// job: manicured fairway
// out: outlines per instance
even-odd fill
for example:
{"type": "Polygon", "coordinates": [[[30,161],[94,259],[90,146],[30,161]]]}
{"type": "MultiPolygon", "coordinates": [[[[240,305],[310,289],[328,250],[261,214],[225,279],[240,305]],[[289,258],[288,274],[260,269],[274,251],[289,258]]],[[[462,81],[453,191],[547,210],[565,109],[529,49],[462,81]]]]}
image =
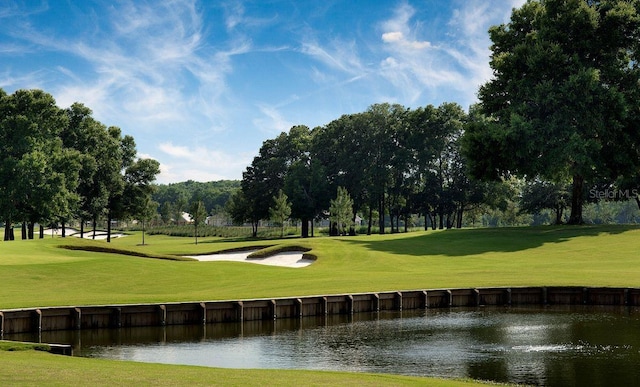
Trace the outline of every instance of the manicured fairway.
{"type": "Polygon", "coordinates": [[[82,241],[72,238],[47,238],[43,240],[0,242],[0,266],[2,281],[0,288],[0,308],[10,308],[42,306],[213,300],[438,288],[503,286],[581,285],[588,286],[640,286],[640,228],[625,226],[557,227],[476,229],[417,232],[404,234],[327,238],[292,239],[246,242],[230,242],[215,238],[206,239],[195,245],[192,238],[174,238],[162,236],[146,236],[147,246],[137,246],[141,240],[140,234],[114,240],[110,245],[103,241],[82,241]],[[159,255],[204,253],[251,245],[295,245],[309,248],[318,259],[310,266],[296,269],[227,262],[172,261],[109,253],[101,253],[60,249],[61,244],[100,246],[159,255]]]}

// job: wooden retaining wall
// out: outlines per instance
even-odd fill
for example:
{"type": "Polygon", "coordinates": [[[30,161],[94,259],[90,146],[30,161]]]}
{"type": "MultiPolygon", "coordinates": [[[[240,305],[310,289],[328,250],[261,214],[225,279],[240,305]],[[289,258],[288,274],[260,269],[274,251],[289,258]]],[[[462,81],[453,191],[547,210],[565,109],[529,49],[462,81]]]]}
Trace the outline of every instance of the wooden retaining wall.
{"type": "Polygon", "coordinates": [[[6,334],[38,332],[46,331],[155,326],[274,320],[307,316],[338,315],[395,310],[408,310],[470,306],[495,305],[597,305],[640,306],[640,288],[573,287],[525,287],[521,288],[494,288],[440,289],[298,297],[269,299],[128,305],[56,307],[0,310],[0,338],[6,334]]]}

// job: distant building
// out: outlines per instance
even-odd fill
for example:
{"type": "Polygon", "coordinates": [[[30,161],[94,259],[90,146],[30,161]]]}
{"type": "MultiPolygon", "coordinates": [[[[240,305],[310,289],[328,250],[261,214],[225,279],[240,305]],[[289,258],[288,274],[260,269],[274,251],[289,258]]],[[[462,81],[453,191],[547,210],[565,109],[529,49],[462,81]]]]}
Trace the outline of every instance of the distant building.
{"type": "Polygon", "coordinates": [[[177,222],[179,226],[180,225],[192,224],[194,222],[191,220],[191,216],[190,214],[186,212],[182,212],[180,217],[177,222]]]}

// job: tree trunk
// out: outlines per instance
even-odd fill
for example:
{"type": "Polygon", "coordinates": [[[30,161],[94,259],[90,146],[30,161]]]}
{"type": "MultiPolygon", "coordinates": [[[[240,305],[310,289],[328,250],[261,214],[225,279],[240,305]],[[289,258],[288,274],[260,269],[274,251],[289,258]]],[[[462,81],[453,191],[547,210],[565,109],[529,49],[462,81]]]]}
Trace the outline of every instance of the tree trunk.
{"type": "Polygon", "coordinates": [[[259,220],[252,220],[252,235],[255,239],[257,236],[258,226],[259,220]]]}
{"type": "MultiPolygon", "coordinates": [[[[370,204],[369,207],[368,224],[367,235],[371,235],[372,223],[372,207],[370,204]]],[[[639,202],[639,206],[640,208],[640,204],[639,202]]]]}
{"type": "Polygon", "coordinates": [[[463,205],[461,205],[458,211],[457,217],[457,221],[456,228],[458,228],[458,229],[462,228],[463,222],[463,211],[464,213],[463,205]]]}
{"type": "Polygon", "coordinates": [[[92,239],[95,240],[96,236],[97,220],[94,216],[92,223],[93,229],[92,239]]]}
{"type": "Polygon", "coordinates": [[[308,238],[309,236],[309,221],[310,220],[302,218],[304,219],[301,219],[301,234],[302,238],[308,238]]]}
{"type": "Polygon", "coordinates": [[[562,219],[563,211],[562,207],[558,206],[555,210],[556,215],[556,219],[555,224],[558,225],[562,224],[562,219]]]}
{"type": "Polygon", "coordinates": [[[5,226],[4,241],[8,241],[12,240],[11,238],[13,230],[11,220],[5,220],[5,226]]]}
{"type": "Polygon", "coordinates": [[[43,225],[39,225],[39,239],[44,239],[44,229],[43,225]]]}
{"type": "Polygon", "coordinates": [[[64,239],[66,236],[66,228],[64,220],[62,223],[61,221],[61,235],[64,239]]]}
{"type": "Polygon", "coordinates": [[[444,229],[444,212],[443,210],[439,210],[439,229],[444,229]]]}
{"type": "Polygon", "coordinates": [[[31,220],[28,224],[28,238],[29,240],[33,240],[34,238],[34,234],[35,222],[31,222],[31,220]]]}
{"type": "Polygon", "coordinates": [[[21,236],[22,240],[24,240],[28,239],[27,229],[27,225],[26,222],[23,221],[21,227],[21,236]]]}
{"type": "Polygon", "coordinates": [[[85,222],[84,219],[80,219],[80,238],[82,239],[84,236],[84,226],[85,222]]]}
{"type": "Polygon", "coordinates": [[[574,175],[572,185],[572,197],[571,212],[568,224],[577,225],[585,223],[583,221],[582,209],[583,203],[583,192],[584,178],[579,175],[574,175]]]}
{"type": "Polygon", "coordinates": [[[378,205],[379,213],[379,233],[381,234],[385,234],[385,220],[384,213],[385,215],[384,204],[384,195],[383,197],[379,199],[378,205]]]}
{"type": "MultiPolygon", "coordinates": [[[[111,214],[109,211],[107,218],[107,242],[110,243],[111,241],[111,219],[111,214]]],[[[144,224],[143,222],[143,226],[144,228],[144,224]]]]}

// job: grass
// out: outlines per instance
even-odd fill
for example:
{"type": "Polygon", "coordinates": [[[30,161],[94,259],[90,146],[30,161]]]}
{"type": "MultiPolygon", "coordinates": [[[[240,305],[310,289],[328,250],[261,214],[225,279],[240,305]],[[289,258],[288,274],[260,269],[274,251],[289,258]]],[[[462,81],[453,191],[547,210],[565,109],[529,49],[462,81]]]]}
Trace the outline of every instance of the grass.
{"type": "MultiPolygon", "coordinates": [[[[0,309],[43,306],[185,301],[255,298],[439,288],[511,286],[549,286],[558,285],[640,287],[640,265],[637,260],[640,247],[640,228],[632,226],[563,226],[520,228],[468,229],[350,237],[289,238],[268,240],[246,241],[213,237],[200,239],[196,246],[192,239],[160,235],[146,236],[147,245],[141,247],[141,234],[135,234],[111,242],[55,238],[27,241],[0,242],[0,309]],[[231,262],[205,262],[172,260],[179,255],[194,255],[250,247],[264,249],[259,254],[270,254],[279,250],[304,250],[318,259],[311,266],[296,269],[231,262]],[[74,249],[61,249],[61,245],[71,245],[74,249]]],[[[461,385],[465,382],[378,375],[256,370],[226,370],[67,358],[32,351],[0,352],[0,383],[19,384],[76,384],[79,380],[87,384],[261,384],[265,379],[274,384],[316,384],[402,385],[406,384],[461,385]]]]}
{"type": "Polygon", "coordinates": [[[142,363],[58,356],[36,351],[4,352],[0,350],[0,385],[23,386],[45,385],[50,386],[68,386],[72,385],[109,386],[133,385],[140,386],[261,386],[265,385],[284,386],[288,385],[321,386],[422,386],[453,387],[478,386],[479,382],[459,380],[448,380],[381,374],[363,374],[335,372],[286,370],[244,370],[142,363]]]}
{"type": "Polygon", "coordinates": [[[81,241],[74,238],[46,238],[42,240],[0,242],[2,282],[0,289],[0,308],[125,303],[191,301],[255,298],[439,288],[509,286],[551,286],[555,285],[636,287],[640,285],[640,268],[636,255],[640,248],[640,229],[629,226],[595,226],[565,227],[446,230],[402,234],[310,239],[291,238],[263,241],[236,241],[219,238],[207,238],[195,245],[191,239],[165,236],[146,236],[147,245],[139,246],[142,237],[136,234],[115,240],[109,245],[103,241],[81,241]],[[270,245],[267,251],[282,249],[306,250],[318,259],[311,266],[296,269],[230,262],[173,261],[166,259],[150,259],[133,256],[138,253],[164,258],[182,254],[202,254],[225,250],[270,245]],[[70,244],[93,250],[109,247],[105,252],[61,249],[60,245],[70,244]]]}

